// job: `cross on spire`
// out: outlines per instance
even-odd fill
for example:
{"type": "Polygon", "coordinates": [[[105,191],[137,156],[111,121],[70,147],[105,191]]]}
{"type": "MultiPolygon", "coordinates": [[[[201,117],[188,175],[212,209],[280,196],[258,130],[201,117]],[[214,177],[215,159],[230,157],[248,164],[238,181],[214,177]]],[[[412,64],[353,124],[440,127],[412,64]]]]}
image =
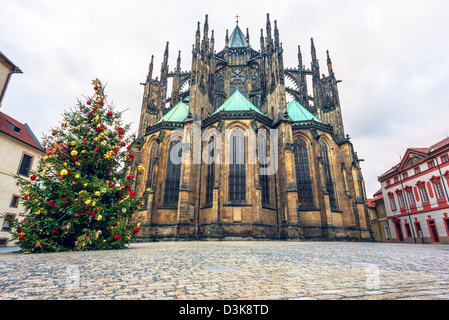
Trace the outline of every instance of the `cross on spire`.
{"type": "Polygon", "coordinates": [[[237,26],[239,22],[239,20],[238,20],[240,16],[238,14],[234,17],[236,17],[237,26]]]}

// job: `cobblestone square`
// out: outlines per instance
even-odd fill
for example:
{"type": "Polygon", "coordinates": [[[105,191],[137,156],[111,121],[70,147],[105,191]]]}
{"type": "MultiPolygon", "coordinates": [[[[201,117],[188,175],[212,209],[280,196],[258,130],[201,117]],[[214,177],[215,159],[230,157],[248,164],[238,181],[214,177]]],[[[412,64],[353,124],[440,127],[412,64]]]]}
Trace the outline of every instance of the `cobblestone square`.
{"type": "Polygon", "coordinates": [[[220,299],[257,300],[303,299],[330,300],[384,300],[388,299],[399,300],[419,299],[432,300],[449,300],[449,245],[437,245],[336,242],[292,242],[262,241],[258,242],[240,241],[223,241],[219,242],[176,242],[136,243],[123,250],[71,252],[43,254],[30,254],[15,252],[0,252],[0,299],[5,300],[19,299],[114,300],[216,300],[220,299]]]}

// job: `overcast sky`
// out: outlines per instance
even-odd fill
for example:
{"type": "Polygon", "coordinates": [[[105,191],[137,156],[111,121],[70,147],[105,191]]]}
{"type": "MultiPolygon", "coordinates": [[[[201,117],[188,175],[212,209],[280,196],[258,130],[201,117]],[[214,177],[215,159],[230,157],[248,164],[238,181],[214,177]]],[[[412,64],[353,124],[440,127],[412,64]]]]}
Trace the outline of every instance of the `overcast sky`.
{"type": "Polygon", "coordinates": [[[336,77],[341,80],[339,89],[345,132],[349,134],[359,157],[365,160],[361,165],[369,198],[381,187],[376,178],[399,162],[407,147],[427,147],[447,137],[449,130],[449,25],[447,0],[325,1],[305,0],[209,1],[88,0],[66,1],[44,0],[2,0],[0,7],[0,50],[24,72],[13,75],[1,111],[30,126],[39,139],[62,120],[61,113],[75,105],[78,98],[92,95],[91,80],[97,77],[107,86],[108,101],[113,103],[117,110],[129,109],[124,113],[125,123],[133,122],[133,131],[137,130],[143,90],[140,83],[145,81],[151,56],[155,56],[154,77],[159,76],[166,41],[170,42],[169,66],[172,71],[176,65],[177,51],[181,50],[183,72],[190,70],[192,46],[198,21],[203,23],[205,14],[209,14],[209,28],[215,30],[216,48],[217,52],[223,48],[226,29],[231,33],[236,24],[235,15],[239,15],[239,26],[245,31],[249,28],[252,48],[259,50],[260,29],[265,28],[266,14],[270,13],[271,21],[277,20],[281,40],[284,50],[284,63],[286,67],[297,67],[297,45],[301,46],[305,66],[310,69],[310,38],[314,38],[322,73],[327,75],[326,50],[330,51],[336,77]]]}

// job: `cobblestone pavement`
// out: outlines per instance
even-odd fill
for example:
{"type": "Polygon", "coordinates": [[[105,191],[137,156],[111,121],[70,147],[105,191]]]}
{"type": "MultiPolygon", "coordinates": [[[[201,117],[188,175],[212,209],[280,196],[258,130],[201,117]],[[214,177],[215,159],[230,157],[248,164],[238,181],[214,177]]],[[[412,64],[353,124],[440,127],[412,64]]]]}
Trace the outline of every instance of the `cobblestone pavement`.
{"type": "Polygon", "coordinates": [[[14,252],[0,252],[0,300],[19,299],[96,299],[149,299],[153,300],[166,299],[218,300],[243,299],[264,300],[277,299],[337,299],[341,300],[360,299],[449,299],[449,245],[426,245],[370,243],[307,242],[166,242],[131,244],[127,250],[96,251],[42,254],[30,254],[14,252]]]}

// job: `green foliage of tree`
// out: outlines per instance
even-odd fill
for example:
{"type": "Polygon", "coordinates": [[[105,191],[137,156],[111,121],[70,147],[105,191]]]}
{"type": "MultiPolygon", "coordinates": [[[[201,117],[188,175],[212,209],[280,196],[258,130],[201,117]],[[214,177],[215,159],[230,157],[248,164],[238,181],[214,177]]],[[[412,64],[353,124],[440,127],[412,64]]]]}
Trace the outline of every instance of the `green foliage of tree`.
{"type": "MultiPolygon", "coordinates": [[[[20,222],[16,219],[10,219],[9,224],[15,229],[12,233],[23,251],[36,252],[52,252],[72,250],[99,250],[124,248],[139,231],[140,225],[135,222],[131,223],[134,212],[141,207],[146,199],[145,192],[138,196],[133,189],[136,177],[129,174],[134,158],[131,145],[133,137],[127,135],[130,125],[124,125],[121,118],[122,114],[114,111],[112,106],[106,104],[103,84],[97,78],[93,83],[95,94],[84,103],[79,100],[74,110],[64,111],[62,125],[52,129],[51,135],[44,137],[43,144],[47,148],[44,156],[40,159],[36,170],[31,172],[30,180],[17,176],[23,205],[28,211],[26,218],[20,222]]],[[[138,166],[138,175],[142,173],[144,167],[138,166]]]]}

